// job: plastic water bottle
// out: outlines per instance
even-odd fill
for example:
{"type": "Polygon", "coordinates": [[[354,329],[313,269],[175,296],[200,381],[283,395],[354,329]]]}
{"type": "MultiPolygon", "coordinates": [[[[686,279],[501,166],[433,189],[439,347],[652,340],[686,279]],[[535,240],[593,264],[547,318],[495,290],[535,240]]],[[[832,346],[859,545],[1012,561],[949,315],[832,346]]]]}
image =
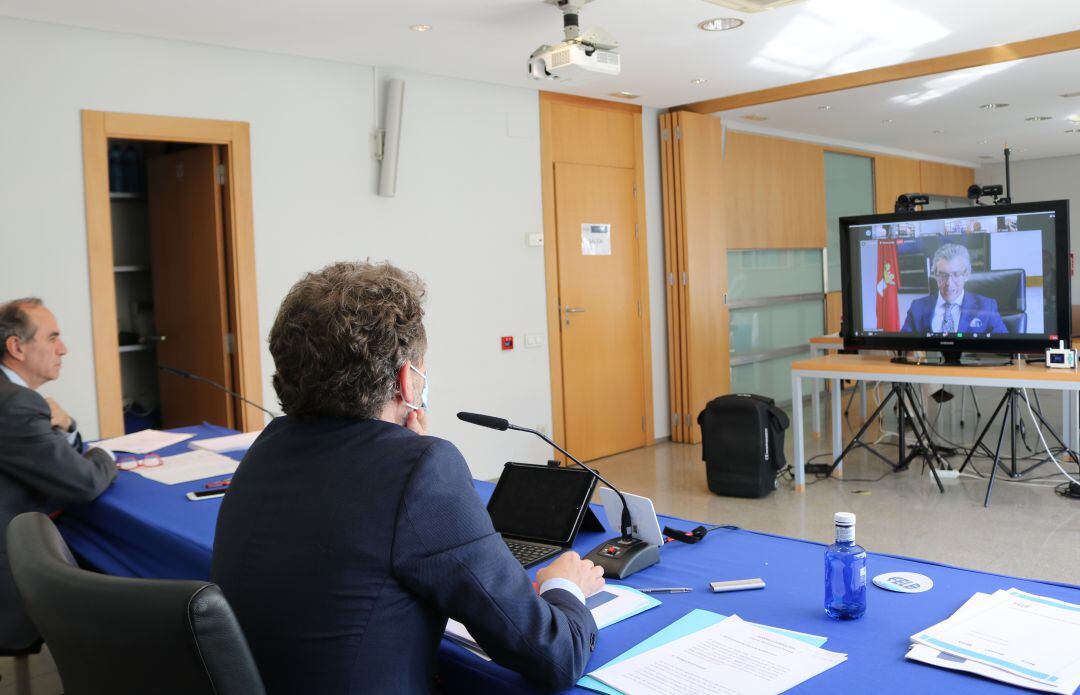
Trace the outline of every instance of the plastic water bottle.
{"type": "Polygon", "coordinates": [[[866,609],[867,554],[864,548],[854,543],[856,516],[851,512],[837,512],[834,517],[836,537],[835,543],[827,547],[825,553],[825,611],[831,618],[843,620],[852,620],[860,618],[866,609]]]}

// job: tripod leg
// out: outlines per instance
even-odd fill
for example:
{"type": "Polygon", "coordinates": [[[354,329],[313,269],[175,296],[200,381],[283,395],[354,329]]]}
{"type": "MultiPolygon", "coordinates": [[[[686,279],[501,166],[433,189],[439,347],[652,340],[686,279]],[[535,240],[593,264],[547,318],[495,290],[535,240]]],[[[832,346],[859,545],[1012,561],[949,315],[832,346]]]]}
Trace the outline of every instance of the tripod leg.
{"type": "Polygon", "coordinates": [[[975,408],[977,420],[981,418],[981,413],[973,386],[967,386],[972,395],[973,403],[975,408]]]}
{"type": "Polygon", "coordinates": [[[920,447],[924,447],[924,466],[928,464],[941,494],[945,493],[944,488],[934,462],[930,460],[930,455],[944,468],[944,464],[933,444],[924,416],[915,405],[915,401],[908,385],[908,396],[912,401],[912,423],[912,427],[915,432],[920,447]],[[923,432],[920,434],[920,427],[923,432]]]}
{"type": "Polygon", "coordinates": [[[840,454],[834,461],[827,472],[826,477],[831,476],[835,470],[840,464],[848,453],[852,449],[859,443],[861,438],[866,431],[875,420],[879,412],[883,409],[894,394],[891,390],[878,406],[873,416],[865,421],[860,429],[840,454]]]}
{"type": "MultiPolygon", "coordinates": [[[[984,508],[988,506],[989,501],[995,477],[1000,460],[1000,452],[1004,437],[1005,430],[1008,425],[1008,414],[1003,415],[1003,421],[999,432],[999,436],[990,473],[986,494],[984,500],[984,508]]],[[[1010,394],[1006,393],[1005,399],[1002,400],[1002,406],[1010,394]]]]}
{"type": "Polygon", "coordinates": [[[1008,389],[1011,393],[1010,398],[1010,419],[1011,449],[1010,453],[1011,463],[1011,477],[1018,477],[1018,472],[1016,454],[1016,447],[1017,419],[1017,393],[1015,389],[1008,389]]]}
{"type": "Polygon", "coordinates": [[[974,444],[967,455],[959,471],[963,472],[977,449],[982,445],[983,440],[990,429],[999,412],[1005,404],[1007,398],[1007,394],[1000,401],[974,444]]]}

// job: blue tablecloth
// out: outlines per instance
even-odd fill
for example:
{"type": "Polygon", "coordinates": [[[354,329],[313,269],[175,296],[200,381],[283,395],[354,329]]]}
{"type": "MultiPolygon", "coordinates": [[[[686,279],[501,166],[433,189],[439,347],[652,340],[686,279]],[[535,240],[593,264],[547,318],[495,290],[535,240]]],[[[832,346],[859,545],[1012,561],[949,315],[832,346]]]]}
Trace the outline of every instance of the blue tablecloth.
{"type": "MultiPolygon", "coordinates": [[[[904,660],[910,635],[949,616],[977,590],[988,593],[1012,587],[1080,604],[1080,586],[1021,579],[871,552],[868,570],[871,576],[887,571],[914,571],[930,576],[936,584],[928,593],[906,595],[869,587],[867,614],[856,622],[837,622],[826,617],[823,610],[823,544],[739,529],[718,529],[697,545],[670,543],[662,550],[661,563],[627,579],[630,586],[689,586],[695,590],[689,594],[659,595],[662,605],[602,631],[588,669],[593,670],[697,607],[739,616],[743,619],[829,637],[824,648],[849,654],[848,661],[790,691],[824,693],[975,693],[1017,691],[1009,686],[904,660]],[[768,584],[765,590],[718,594],[708,592],[708,581],[760,577],[768,584]]],[[[114,485],[95,502],[70,509],[60,519],[60,529],[76,555],[107,573],[138,577],[208,579],[219,499],[191,502],[184,497],[187,491],[204,489],[205,481],[167,486],[122,471],[114,485]]],[[[441,649],[441,675],[447,692],[532,692],[517,674],[483,660],[444,640],[441,649]]],[[[582,533],[574,547],[583,554],[612,534],[582,533]]],[[[222,428],[205,425],[182,429],[203,438],[231,433],[222,428]]],[[[687,530],[699,524],[672,517],[661,517],[661,523],[687,530]]],[[[491,494],[492,484],[476,481],[477,490],[484,501],[491,494]]],[[[188,450],[186,442],[159,452],[167,456],[188,450]]],[[[973,542],[994,543],[992,534],[973,542]]]]}

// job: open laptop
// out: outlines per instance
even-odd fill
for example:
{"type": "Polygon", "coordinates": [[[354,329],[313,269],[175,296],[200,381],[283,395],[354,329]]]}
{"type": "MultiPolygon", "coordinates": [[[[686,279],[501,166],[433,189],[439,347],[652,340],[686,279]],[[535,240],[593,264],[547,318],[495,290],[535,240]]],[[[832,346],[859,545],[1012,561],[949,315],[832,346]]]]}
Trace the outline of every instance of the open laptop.
{"type": "Polygon", "coordinates": [[[487,506],[495,530],[499,532],[514,556],[526,567],[539,563],[571,547],[586,516],[593,516],[587,507],[597,480],[585,470],[549,466],[507,462],[487,506]]]}

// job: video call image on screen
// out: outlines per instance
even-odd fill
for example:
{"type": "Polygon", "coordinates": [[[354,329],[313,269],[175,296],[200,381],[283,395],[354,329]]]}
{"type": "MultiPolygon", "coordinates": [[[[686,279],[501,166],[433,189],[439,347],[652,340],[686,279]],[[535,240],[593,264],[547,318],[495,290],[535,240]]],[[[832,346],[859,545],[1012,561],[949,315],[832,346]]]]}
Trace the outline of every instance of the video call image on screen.
{"type": "Polygon", "coordinates": [[[852,226],[848,235],[854,272],[861,281],[853,293],[856,336],[891,335],[918,337],[1003,338],[1019,336],[1045,336],[1056,340],[1054,212],[977,216],[852,226]]]}

